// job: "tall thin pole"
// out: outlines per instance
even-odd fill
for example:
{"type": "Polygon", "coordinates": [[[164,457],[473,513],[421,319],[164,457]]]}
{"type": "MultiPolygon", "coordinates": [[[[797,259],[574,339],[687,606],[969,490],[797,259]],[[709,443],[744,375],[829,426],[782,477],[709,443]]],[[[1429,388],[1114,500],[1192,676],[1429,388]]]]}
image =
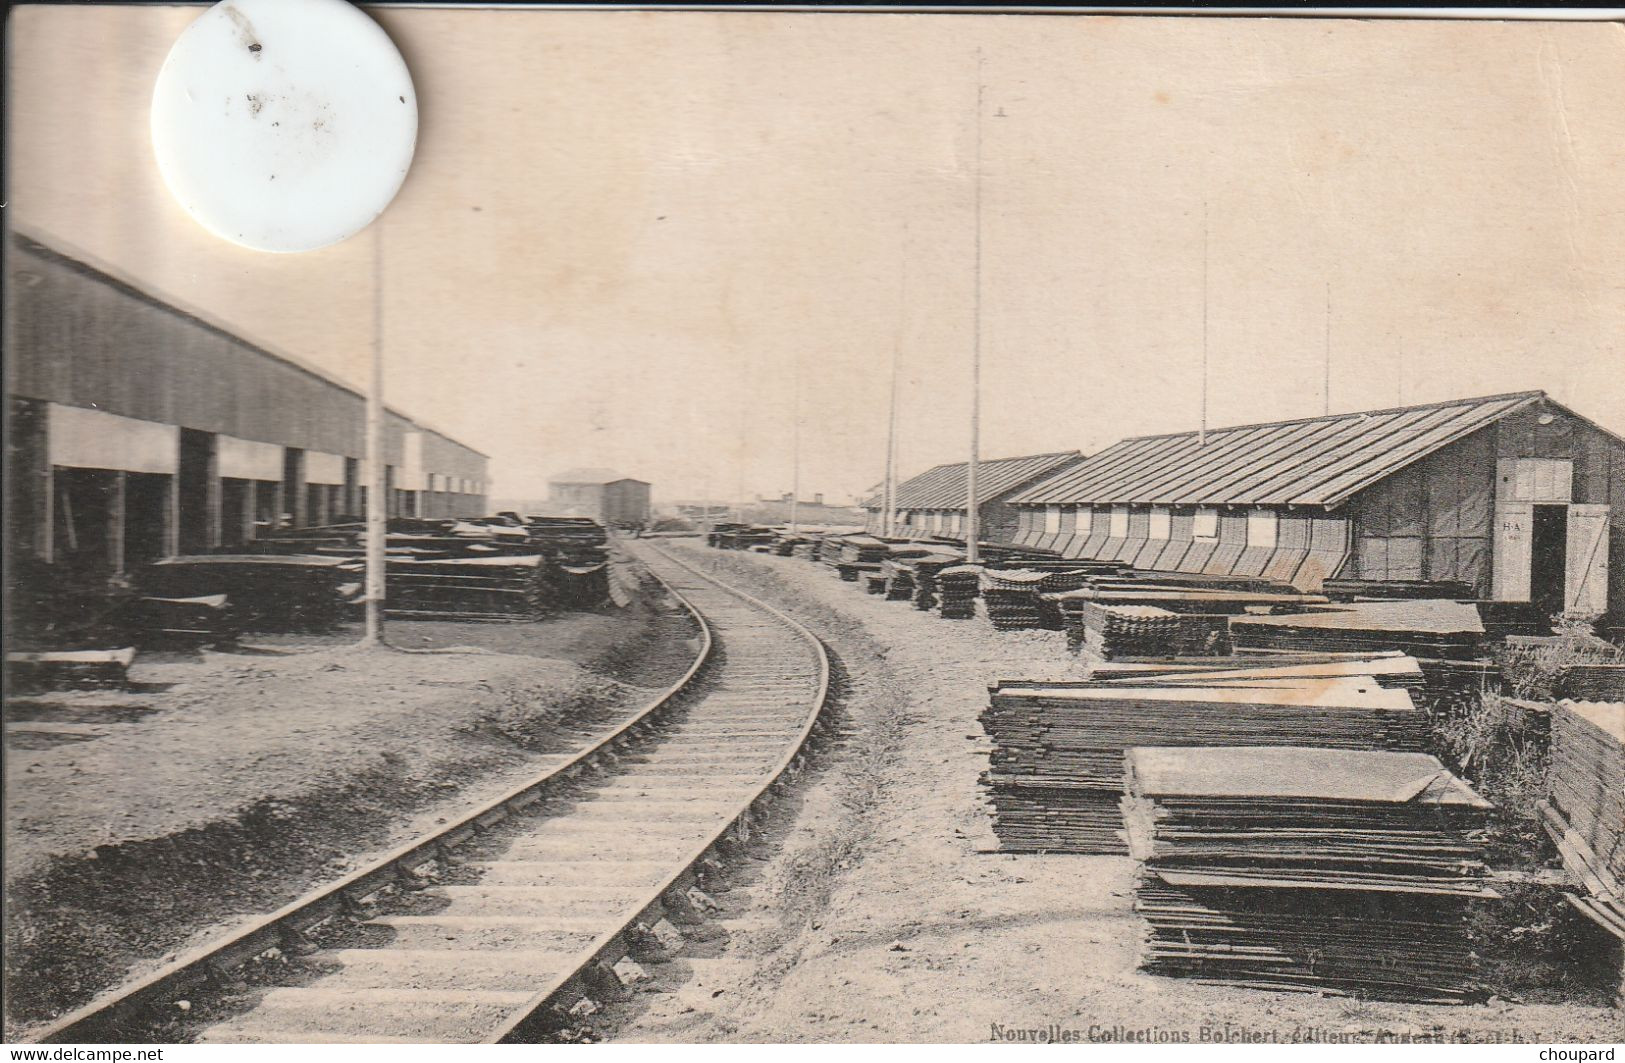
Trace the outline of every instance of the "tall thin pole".
{"type": "Polygon", "coordinates": [[[375,256],[374,329],[370,384],[366,403],[365,478],[367,485],[365,571],[365,616],[364,645],[379,645],[383,640],[383,613],[385,594],[385,551],[387,531],[387,511],[385,465],[383,458],[384,405],[383,336],[383,263],[382,240],[383,224],[381,219],[375,223],[374,246],[375,256]]]}
{"type": "Polygon", "coordinates": [[[1203,211],[1202,304],[1202,338],[1201,387],[1199,433],[1199,446],[1205,446],[1205,440],[1208,417],[1209,339],[1210,329],[1209,268],[1209,226],[1208,203],[1204,200],[1203,211]]]}
{"type": "Polygon", "coordinates": [[[1329,415],[1330,411],[1331,365],[1331,292],[1329,279],[1325,286],[1323,385],[1324,414],[1329,415]]]}
{"type": "Polygon", "coordinates": [[[977,53],[978,73],[975,132],[974,235],[974,267],[972,376],[970,450],[966,481],[966,561],[972,564],[979,562],[979,539],[980,535],[978,477],[980,439],[979,410],[982,334],[982,267],[983,247],[982,224],[983,198],[983,107],[985,88],[982,79],[983,56],[979,48],[977,53]]]}
{"type": "Polygon", "coordinates": [[[899,273],[898,314],[895,330],[891,365],[884,483],[882,497],[882,535],[894,535],[896,500],[896,441],[899,398],[899,370],[907,310],[908,276],[908,246],[906,238],[908,227],[906,220],[899,273]]]}
{"type": "Polygon", "coordinates": [[[798,513],[800,488],[801,440],[801,361],[798,353],[794,363],[793,456],[793,468],[789,531],[794,536],[798,531],[798,513]]]}

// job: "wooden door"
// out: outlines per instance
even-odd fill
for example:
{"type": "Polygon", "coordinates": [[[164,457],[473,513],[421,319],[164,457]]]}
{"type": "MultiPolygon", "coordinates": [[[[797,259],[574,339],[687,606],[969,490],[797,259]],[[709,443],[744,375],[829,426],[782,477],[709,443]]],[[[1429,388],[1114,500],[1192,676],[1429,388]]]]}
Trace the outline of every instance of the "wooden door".
{"type": "Polygon", "coordinates": [[[1565,611],[1587,614],[1605,613],[1608,606],[1608,565],[1610,506],[1597,504],[1571,504],[1568,510],[1565,595],[1565,611]]]}
{"type": "Polygon", "coordinates": [[[1505,601],[1529,601],[1531,593],[1531,575],[1533,520],[1533,505],[1525,502],[1504,502],[1496,506],[1493,551],[1493,599],[1505,601]]]}

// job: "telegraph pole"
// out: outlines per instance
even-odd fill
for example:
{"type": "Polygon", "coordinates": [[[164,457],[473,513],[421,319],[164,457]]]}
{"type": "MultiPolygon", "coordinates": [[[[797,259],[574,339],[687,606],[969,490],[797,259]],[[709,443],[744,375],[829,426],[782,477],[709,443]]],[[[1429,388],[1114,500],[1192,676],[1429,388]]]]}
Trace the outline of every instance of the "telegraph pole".
{"type": "Polygon", "coordinates": [[[980,415],[979,402],[982,343],[982,267],[983,247],[982,226],[983,194],[983,106],[985,87],[982,78],[983,55],[979,48],[977,56],[978,72],[975,133],[974,228],[974,271],[971,416],[970,450],[966,481],[966,561],[972,564],[979,562],[979,502],[978,483],[980,415]]]}
{"type": "Polygon", "coordinates": [[[1202,335],[1201,396],[1198,445],[1204,447],[1208,417],[1209,337],[1210,302],[1209,297],[1209,230],[1208,203],[1204,200],[1203,208],[1202,335]]]}
{"type": "Polygon", "coordinates": [[[800,489],[801,431],[801,362],[799,352],[794,362],[793,411],[793,462],[792,493],[789,517],[789,531],[792,536],[798,534],[798,513],[800,489]]]}
{"type": "Polygon", "coordinates": [[[383,302],[383,257],[382,244],[383,220],[375,221],[374,246],[375,258],[374,329],[370,384],[366,399],[365,481],[367,485],[365,571],[365,625],[362,646],[376,646],[383,643],[383,612],[386,589],[385,567],[387,527],[386,477],[383,450],[384,423],[383,302]]]}

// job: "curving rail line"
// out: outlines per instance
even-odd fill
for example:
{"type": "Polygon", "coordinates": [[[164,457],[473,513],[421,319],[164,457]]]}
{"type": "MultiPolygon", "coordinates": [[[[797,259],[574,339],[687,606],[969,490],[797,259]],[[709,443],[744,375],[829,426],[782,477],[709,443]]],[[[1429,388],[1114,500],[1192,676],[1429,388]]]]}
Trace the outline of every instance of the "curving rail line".
{"type": "Polygon", "coordinates": [[[829,661],[819,640],[798,622],[646,542],[634,550],[702,624],[701,649],[688,673],[620,729],[529,783],[380,860],[66,1016],[37,1038],[57,1042],[145,1042],[200,986],[215,985],[217,1002],[198,1007],[187,1024],[193,1040],[212,1043],[485,1042],[540,1036],[592,1009],[591,1001],[642,975],[637,959],[657,959],[682,946],[682,931],[711,902],[703,889],[720,853],[749,834],[754,813],[797,769],[829,694],[829,661]]]}

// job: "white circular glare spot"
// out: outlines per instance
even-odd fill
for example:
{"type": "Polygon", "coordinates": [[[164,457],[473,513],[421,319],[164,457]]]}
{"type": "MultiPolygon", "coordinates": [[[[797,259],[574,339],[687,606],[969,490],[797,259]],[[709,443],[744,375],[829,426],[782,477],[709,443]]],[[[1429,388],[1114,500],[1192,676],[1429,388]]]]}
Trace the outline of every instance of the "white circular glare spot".
{"type": "Polygon", "coordinates": [[[158,75],[151,111],[152,138],[159,167],[173,195],[206,229],[230,241],[265,252],[298,252],[334,244],[361,230],[385,209],[405,179],[416,146],[417,106],[409,72],[397,49],[377,24],[344,0],[223,0],[194,21],[177,40],[158,75]]]}

